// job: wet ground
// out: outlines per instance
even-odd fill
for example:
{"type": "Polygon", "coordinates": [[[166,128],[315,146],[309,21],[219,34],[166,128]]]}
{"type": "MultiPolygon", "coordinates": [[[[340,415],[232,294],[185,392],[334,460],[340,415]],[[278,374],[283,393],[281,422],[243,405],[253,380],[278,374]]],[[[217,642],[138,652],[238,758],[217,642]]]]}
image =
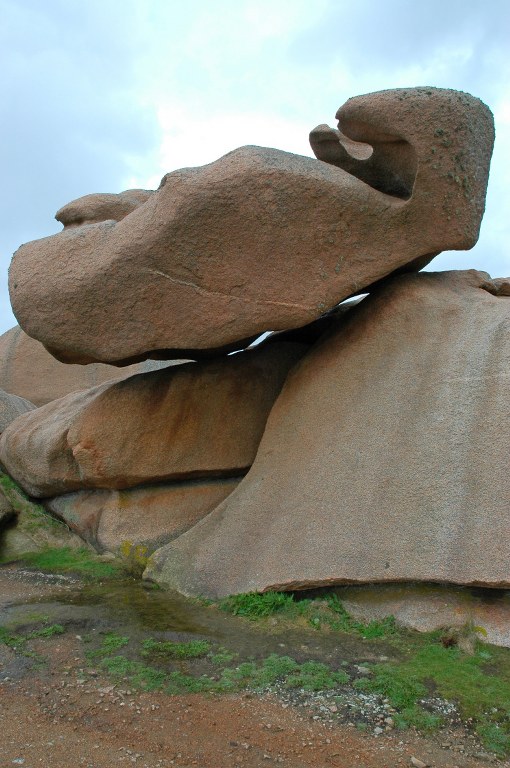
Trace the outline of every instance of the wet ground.
{"type": "MultiPolygon", "coordinates": [[[[390,644],[337,633],[319,633],[306,625],[270,620],[262,626],[227,614],[214,607],[156,590],[132,580],[86,585],[74,578],[37,574],[13,566],[0,568],[0,628],[22,638],[45,627],[62,627],[61,633],[33,637],[17,648],[14,641],[0,645],[0,766],[85,766],[95,768],[121,763],[153,768],[170,766],[245,767],[281,765],[291,768],[318,767],[432,766],[468,768],[498,764],[452,716],[448,729],[427,738],[394,729],[391,706],[379,696],[356,693],[351,689],[311,692],[273,688],[271,692],[259,693],[168,695],[157,691],[143,692],[131,685],[129,676],[112,678],[101,665],[101,654],[94,656],[106,636],[125,638],[122,654],[132,660],[145,640],[187,642],[191,640],[206,640],[213,651],[235,659],[236,665],[247,659],[258,662],[271,654],[288,655],[300,663],[311,660],[323,662],[333,669],[348,671],[350,676],[363,675],[364,664],[388,658],[397,651],[390,644]]],[[[197,671],[211,674],[209,659],[192,662],[184,658],[176,666],[185,675],[195,663],[204,666],[197,671]]]]}

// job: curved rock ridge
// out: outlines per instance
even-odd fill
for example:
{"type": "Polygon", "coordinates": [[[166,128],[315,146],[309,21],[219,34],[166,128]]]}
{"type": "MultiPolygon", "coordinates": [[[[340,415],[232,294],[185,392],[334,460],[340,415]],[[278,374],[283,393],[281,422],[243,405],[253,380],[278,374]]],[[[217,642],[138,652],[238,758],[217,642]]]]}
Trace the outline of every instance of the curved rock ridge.
{"type": "Polygon", "coordinates": [[[290,369],[308,349],[306,345],[275,340],[253,350],[205,362],[184,364],[107,383],[83,392],[71,394],[18,418],[2,435],[0,442],[0,461],[12,477],[32,496],[41,498],[63,494],[82,489],[122,489],[165,480],[236,476],[244,473],[252,463],[270,410],[290,369]]]}
{"type": "Polygon", "coordinates": [[[417,273],[395,277],[354,308],[335,332],[329,331],[293,370],[273,408],[253,466],[238,488],[199,524],[154,554],[144,575],[188,595],[215,597],[236,593],[368,582],[425,581],[508,588],[510,584],[510,493],[508,407],[510,376],[510,280],[493,280],[484,272],[417,273]]]}
{"type": "Polygon", "coordinates": [[[46,350],[42,344],[24,333],[19,326],[15,326],[0,336],[0,388],[12,395],[16,395],[29,401],[36,406],[40,406],[73,392],[86,390],[105,382],[128,377],[136,373],[147,372],[183,362],[183,360],[158,362],[151,360],[121,368],[98,363],[87,365],[65,365],[58,361],[46,350]]]}
{"type": "Polygon", "coordinates": [[[477,99],[461,92],[431,88],[409,88],[375,93],[350,99],[339,111],[339,133],[324,126],[312,133],[312,144],[321,160],[258,147],[241,147],[207,166],[177,170],[164,177],[157,192],[143,196],[125,216],[123,204],[92,195],[72,203],[58,214],[65,225],[62,233],[21,246],[12,260],[9,283],[12,306],[21,326],[65,362],[120,362],[152,356],[195,357],[207,351],[232,348],[265,331],[296,328],[309,323],[347,297],[399,269],[421,267],[442,249],[469,249],[477,240],[484,203],[494,132],[490,110],[477,99]]]}

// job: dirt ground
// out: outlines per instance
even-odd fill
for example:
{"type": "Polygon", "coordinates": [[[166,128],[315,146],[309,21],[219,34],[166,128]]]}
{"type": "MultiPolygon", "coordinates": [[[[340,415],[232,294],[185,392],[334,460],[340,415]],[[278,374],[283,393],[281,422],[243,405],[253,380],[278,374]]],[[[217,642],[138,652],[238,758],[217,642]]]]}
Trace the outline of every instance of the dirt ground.
{"type": "MultiPolygon", "coordinates": [[[[28,668],[14,680],[5,676],[0,684],[0,766],[67,768],[73,766],[88,768],[104,768],[119,764],[151,768],[202,766],[206,768],[255,768],[276,765],[292,768],[392,768],[396,766],[456,768],[496,765],[493,760],[477,758],[471,749],[454,739],[450,748],[443,748],[437,737],[426,739],[411,732],[390,731],[377,736],[359,731],[352,725],[321,722],[316,715],[267,695],[243,694],[215,696],[194,695],[178,696],[133,691],[121,684],[115,686],[97,670],[86,668],[79,636],[67,634],[33,642],[32,648],[49,660],[40,669],[28,668]]],[[[8,600],[33,599],[55,590],[55,585],[28,585],[3,579],[0,572],[0,608],[8,600]]],[[[12,649],[7,649],[0,664],[5,669],[12,649]]]]}

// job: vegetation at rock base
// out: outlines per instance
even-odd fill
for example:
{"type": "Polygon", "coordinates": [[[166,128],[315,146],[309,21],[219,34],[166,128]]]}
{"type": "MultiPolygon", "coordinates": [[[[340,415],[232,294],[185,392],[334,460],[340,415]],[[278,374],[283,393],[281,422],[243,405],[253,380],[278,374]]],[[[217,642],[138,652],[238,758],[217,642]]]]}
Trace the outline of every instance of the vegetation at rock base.
{"type": "MultiPolygon", "coordinates": [[[[221,609],[234,615],[243,617],[254,620],[269,616],[278,613],[284,612],[288,614],[295,615],[298,604],[292,593],[282,593],[269,591],[261,594],[257,593],[249,593],[230,596],[220,601],[219,606],[221,609]]],[[[304,610],[305,603],[301,606],[304,610]]]]}
{"type": "Polygon", "coordinates": [[[19,559],[28,567],[46,572],[61,574],[74,574],[87,581],[98,581],[111,578],[120,578],[125,575],[120,563],[113,561],[106,561],[87,548],[49,547],[38,552],[32,552],[24,553],[19,559]]]}
{"type": "Polygon", "coordinates": [[[65,523],[48,514],[44,508],[36,502],[30,499],[20,486],[9,476],[0,471],[0,487],[16,513],[25,515],[24,526],[25,530],[33,530],[42,526],[55,529],[68,529],[65,523]]]}
{"type": "Polygon", "coordinates": [[[370,678],[355,681],[355,687],[362,690],[379,693],[387,697],[399,713],[395,719],[399,726],[414,725],[422,729],[429,729],[439,724],[439,720],[425,711],[421,703],[429,694],[427,684],[433,686],[435,694],[449,701],[455,701],[463,718],[473,720],[481,740],[493,751],[501,755],[510,752],[510,666],[507,654],[500,653],[505,649],[491,649],[490,653],[480,644],[474,654],[467,654],[458,647],[446,647],[441,643],[437,633],[433,633],[421,646],[417,643],[409,657],[399,663],[386,663],[372,666],[370,678]],[[497,676],[487,670],[487,663],[494,655],[506,656],[505,666],[499,665],[497,676]]]}
{"type": "Polygon", "coordinates": [[[322,599],[313,599],[300,597],[294,593],[282,593],[269,591],[264,593],[249,593],[230,596],[220,601],[218,605],[222,610],[253,621],[264,619],[275,615],[288,618],[305,617],[309,624],[315,629],[328,628],[334,631],[347,632],[355,632],[368,639],[372,639],[389,635],[396,631],[394,617],[388,617],[380,621],[372,621],[366,624],[352,618],[345,609],[335,593],[328,595],[322,599]]]}
{"type": "MultiPolygon", "coordinates": [[[[392,617],[366,624],[351,617],[335,594],[327,591],[317,596],[271,593],[234,596],[214,604],[189,600],[193,615],[208,616],[216,623],[224,612],[227,631],[221,642],[215,637],[193,636],[197,629],[184,630],[179,634],[163,628],[156,631],[147,624],[133,635],[125,626],[80,635],[86,665],[134,688],[160,691],[168,694],[195,693],[219,694],[244,690],[269,691],[283,696],[328,695],[331,702],[351,701],[360,693],[390,702],[394,727],[431,731],[447,723],[449,711],[469,725],[485,748],[502,757],[510,755],[510,650],[482,644],[483,629],[472,625],[425,634],[399,629],[392,617]],[[244,635],[253,633],[252,651],[261,636],[285,639],[285,653],[261,652],[255,657],[228,634],[237,622],[244,635]],[[293,645],[289,638],[295,632],[310,645],[320,643],[321,634],[338,653],[327,656],[315,651],[319,659],[307,657],[308,646],[293,645]],[[350,661],[341,658],[343,648],[348,649],[350,661]]],[[[59,549],[28,555],[26,562],[49,571],[80,573],[84,579],[94,580],[88,590],[111,590],[114,578],[117,590],[127,588],[118,564],[103,561],[88,550],[59,549]],[[104,578],[104,586],[96,585],[104,578]]],[[[66,631],[66,622],[33,612],[23,614],[23,624],[0,627],[0,644],[40,664],[41,646],[31,646],[31,642],[51,643],[51,638],[66,631]]],[[[157,592],[148,600],[155,600],[160,612],[165,595],[157,592]]],[[[358,727],[364,727],[363,717],[359,717],[358,727]]],[[[144,599],[153,594],[147,589],[144,599]]]]}

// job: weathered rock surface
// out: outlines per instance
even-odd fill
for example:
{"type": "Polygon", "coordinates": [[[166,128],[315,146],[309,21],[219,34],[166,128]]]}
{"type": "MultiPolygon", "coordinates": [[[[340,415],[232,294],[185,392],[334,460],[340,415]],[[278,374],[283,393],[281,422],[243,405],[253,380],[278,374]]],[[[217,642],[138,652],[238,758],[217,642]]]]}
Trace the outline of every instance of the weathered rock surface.
{"type": "Polygon", "coordinates": [[[240,478],[183,483],[151,485],[119,491],[113,490],[80,491],[54,498],[45,502],[45,506],[68,524],[70,528],[97,549],[118,552],[125,545],[143,545],[150,552],[179,536],[195,524],[229,495],[238,485],[240,478]]]}
{"type": "Polygon", "coordinates": [[[233,593],[359,582],[429,581],[499,587],[510,587],[510,474],[508,467],[510,432],[507,428],[510,357],[510,318],[509,281],[492,281],[486,273],[472,271],[405,275],[394,278],[350,312],[336,333],[329,332],[294,369],[274,406],[252,469],[230,497],[187,533],[154,553],[145,575],[186,594],[214,597],[233,593]]]}
{"type": "Polygon", "coordinates": [[[397,584],[393,585],[367,585],[338,588],[336,592],[344,607],[352,617],[367,623],[393,616],[398,625],[423,632],[429,632],[441,629],[457,629],[459,641],[472,642],[475,638],[499,646],[510,647],[510,591],[501,591],[474,589],[433,584],[397,584]]]}
{"type": "Polygon", "coordinates": [[[55,218],[66,227],[81,226],[88,224],[109,221],[119,221],[148,200],[153,193],[153,190],[131,189],[118,194],[107,193],[86,195],[66,205],[56,213],[55,218]]]}
{"type": "Polygon", "coordinates": [[[274,341],[253,350],[207,362],[186,364],[134,376],[62,398],[21,417],[3,433],[0,442],[0,461],[9,473],[32,497],[47,497],[82,489],[103,488],[120,489],[167,480],[236,476],[245,472],[252,464],[270,410],[291,367],[307,349],[305,345],[274,341]]]}
{"type": "Polygon", "coordinates": [[[1,487],[0,488],[0,529],[4,523],[13,517],[15,513],[13,508],[10,502],[5,495],[1,487]]]}
{"type": "Polygon", "coordinates": [[[115,202],[92,196],[73,202],[58,214],[65,225],[63,233],[21,246],[10,268],[10,293],[14,311],[22,327],[65,362],[117,362],[152,356],[195,357],[205,350],[227,347],[267,330],[285,330],[305,325],[342,300],[398,269],[421,267],[442,249],[469,249],[476,242],[483,210],[494,131],[491,113],[479,100],[460,92],[431,88],[415,88],[380,92],[350,99],[338,112],[341,135],[323,126],[312,132],[312,144],[323,161],[271,149],[243,147],[204,167],[178,170],[165,176],[158,190],[117,222],[115,202]]]}
{"type": "Polygon", "coordinates": [[[35,405],[29,401],[15,395],[11,395],[0,388],[0,433],[4,431],[10,423],[14,421],[19,415],[23,414],[35,409],[35,405]]]}
{"type": "Polygon", "coordinates": [[[40,406],[73,392],[85,390],[108,381],[125,378],[136,373],[159,369],[175,363],[171,362],[147,361],[121,368],[98,363],[87,365],[65,365],[58,361],[45,349],[43,345],[23,332],[18,325],[0,336],[0,388],[11,394],[24,398],[36,406],[40,406]]]}

